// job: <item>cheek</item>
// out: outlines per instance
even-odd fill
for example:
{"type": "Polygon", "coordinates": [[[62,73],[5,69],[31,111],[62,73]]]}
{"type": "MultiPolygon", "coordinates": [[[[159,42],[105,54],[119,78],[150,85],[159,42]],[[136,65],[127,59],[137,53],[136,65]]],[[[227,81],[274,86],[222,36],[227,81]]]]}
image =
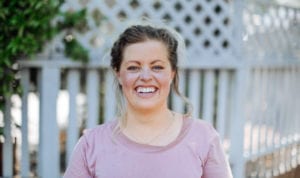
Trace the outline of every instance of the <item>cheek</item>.
{"type": "Polygon", "coordinates": [[[156,74],[156,75],[155,77],[162,86],[166,87],[170,86],[170,85],[172,81],[172,76],[168,74],[164,73],[159,73],[161,74],[156,74]]]}
{"type": "Polygon", "coordinates": [[[123,88],[123,89],[131,87],[134,83],[137,77],[136,74],[133,74],[125,72],[121,72],[120,74],[119,81],[123,88]]]}

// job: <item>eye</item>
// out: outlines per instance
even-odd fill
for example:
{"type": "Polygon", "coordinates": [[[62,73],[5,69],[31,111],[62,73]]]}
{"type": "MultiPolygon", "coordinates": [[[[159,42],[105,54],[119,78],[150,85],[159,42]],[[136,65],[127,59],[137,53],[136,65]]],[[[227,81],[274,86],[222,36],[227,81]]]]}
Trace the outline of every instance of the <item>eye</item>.
{"type": "Polygon", "coordinates": [[[151,68],[156,71],[163,70],[164,68],[165,67],[158,65],[156,65],[151,68]]]}
{"type": "Polygon", "coordinates": [[[137,66],[128,66],[127,69],[129,71],[135,71],[139,70],[139,67],[137,66]]]}

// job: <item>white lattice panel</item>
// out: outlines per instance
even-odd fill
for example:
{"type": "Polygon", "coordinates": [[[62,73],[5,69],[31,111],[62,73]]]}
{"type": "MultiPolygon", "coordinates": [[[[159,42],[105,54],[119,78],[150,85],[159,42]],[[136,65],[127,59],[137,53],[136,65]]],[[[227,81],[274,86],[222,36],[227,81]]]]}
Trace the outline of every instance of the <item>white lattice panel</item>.
{"type": "MultiPolygon", "coordinates": [[[[134,22],[143,17],[147,17],[150,21],[159,22],[163,21],[169,26],[174,28],[182,34],[186,42],[189,61],[198,60],[210,60],[216,57],[227,57],[231,55],[232,51],[232,27],[230,9],[231,4],[226,0],[205,0],[201,1],[197,0],[168,0],[164,1],[154,0],[101,0],[67,0],[63,6],[61,11],[67,11],[78,10],[86,7],[88,11],[88,19],[89,31],[83,34],[77,34],[79,39],[89,51],[90,56],[92,60],[99,60],[106,52],[118,33],[128,24],[134,22]]],[[[61,46],[59,40],[55,46],[61,46]]]]}
{"type": "Polygon", "coordinates": [[[244,21],[245,33],[244,31],[245,52],[246,56],[253,60],[253,59],[268,60],[276,60],[299,59],[300,55],[299,51],[300,47],[300,42],[299,38],[300,34],[300,13],[299,9],[271,4],[262,3],[257,1],[256,3],[249,3],[246,7],[244,14],[244,21]]]}

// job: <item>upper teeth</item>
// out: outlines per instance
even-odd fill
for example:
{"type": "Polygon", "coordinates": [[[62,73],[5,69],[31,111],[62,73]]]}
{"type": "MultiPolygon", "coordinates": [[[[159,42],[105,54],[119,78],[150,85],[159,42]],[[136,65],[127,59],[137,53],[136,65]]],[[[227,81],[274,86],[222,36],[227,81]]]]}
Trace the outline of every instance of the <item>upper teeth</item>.
{"type": "Polygon", "coordinates": [[[155,90],[155,88],[153,87],[138,87],[137,90],[137,92],[147,93],[150,92],[154,92],[155,90]]]}

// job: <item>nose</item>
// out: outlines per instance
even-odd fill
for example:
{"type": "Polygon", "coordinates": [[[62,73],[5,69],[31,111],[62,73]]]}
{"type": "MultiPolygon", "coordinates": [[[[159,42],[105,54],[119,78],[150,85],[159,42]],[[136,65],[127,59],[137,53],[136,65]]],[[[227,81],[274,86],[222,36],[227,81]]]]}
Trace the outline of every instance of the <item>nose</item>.
{"type": "Polygon", "coordinates": [[[147,68],[143,68],[145,69],[142,69],[140,75],[140,79],[144,81],[148,81],[152,79],[151,71],[147,68]]]}

